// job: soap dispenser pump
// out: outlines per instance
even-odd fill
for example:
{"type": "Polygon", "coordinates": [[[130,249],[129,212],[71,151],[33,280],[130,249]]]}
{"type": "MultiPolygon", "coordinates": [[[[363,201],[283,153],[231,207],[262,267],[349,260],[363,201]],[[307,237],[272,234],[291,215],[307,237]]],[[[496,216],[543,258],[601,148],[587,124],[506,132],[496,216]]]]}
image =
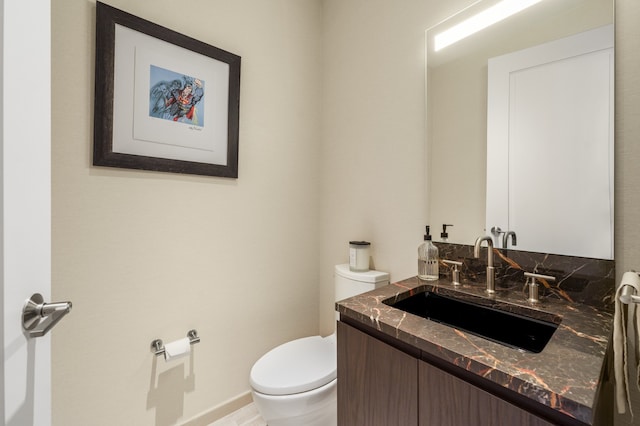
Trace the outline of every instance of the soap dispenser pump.
{"type": "Polygon", "coordinates": [[[430,234],[430,228],[427,224],[426,228],[426,232],[424,236],[424,241],[418,248],[418,278],[422,280],[433,281],[439,279],[439,270],[438,249],[432,242],[432,238],[430,234]]]}
{"type": "Polygon", "coordinates": [[[440,233],[442,242],[447,242],[448,240],[448,236],[447,227],[451,227],[454,225],[452,224],[443,224],[442,227],[443,230],[441,234],[440,233]]]}

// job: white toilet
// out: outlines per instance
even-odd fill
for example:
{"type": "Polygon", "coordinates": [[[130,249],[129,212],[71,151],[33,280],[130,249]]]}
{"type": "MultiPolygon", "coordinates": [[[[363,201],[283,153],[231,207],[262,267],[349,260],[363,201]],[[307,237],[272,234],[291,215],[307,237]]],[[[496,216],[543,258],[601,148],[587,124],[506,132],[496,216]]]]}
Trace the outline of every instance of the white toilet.
{"type": "MultiPolygon", "coordinates": [[[[269,426],[330,426],[337,425],[336,333],[326,337],[316,336],[306,337],[285,343],[273,349],[261,357],[254,365],[250,374],[250,381],[253,399],[261,415],[269,426]]],[[[335,266],[334,281],[336,302],[374,289],[389,284],[389,273],[376,271],[358,272],[350,271],[349,264],[335,266]]]]}

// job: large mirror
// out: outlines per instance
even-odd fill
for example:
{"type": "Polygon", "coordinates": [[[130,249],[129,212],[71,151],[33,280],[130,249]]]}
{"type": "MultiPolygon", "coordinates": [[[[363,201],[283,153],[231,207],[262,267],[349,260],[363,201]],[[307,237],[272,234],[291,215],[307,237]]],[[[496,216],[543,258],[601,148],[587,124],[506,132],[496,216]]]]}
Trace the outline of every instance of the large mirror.
{"type": "MultiPolygon", "coordinates": [[[[610,51],[609,68],[594,66],[589,61],[582,63],[584,71],[572,69],[573,75],[590,75],[596,67],[608,78],[599,93],[607,99],[574,96],[578,93],[567,92],[564,100],[553,99],[549,108],[542,108],[544,114],[550,114],[555,106],[562,114],[579,110],[582,105],[597,105],[607,128],[596,127],[581,115],[560,120],[571,123],[566,130],[549,130],[545,123],[553,121],[537,115],[522,100],[558,93],[548,83],[530,86],[528,96],[513,99],[514,93],[527,93],[526,86],[514,84],[515,77],[528,74],[518,71],[507,74],[507,98],[496,103],[496,76],[505,57],[536,54],[540,46],[575,44],[589,38],[591,33],[603,33],[612,45],[614,12],[612,0],[543,0],[516,14],[440,50],[434,51],[434,36],[499,2],[495,0],[481,0],[427,31],[427,110],[429,218],[435,241],[443,240],[440,235],[442,225],[447,224],[448,243],[472,244],[479,235],[493,235],[496,247],[502,247],[506,230],[517,234],[517,246],[510,237],[507,248],[549,253],[613,259],[613,47],[610,51]],[[585,149],[561,147],[569,134],[577,137],[581,144],[587,136],[603,144],[588,155],[584,154],[585,149]],[[508,140],[520,132],[529,145],[520,150],[513,141],[507,141],[507,154],[496,155],[495,140],[501,130],[508,140]],[[507,219],[493,219],[496,203],[495,186],[503,186],[508,192],[503,198],[507,219]],[[586,183],[593,190],[575,189],[576,181],[586,183]],[[507,120],[496,134],[496,117],[507,120]],[[526,116],[534,121],[523,126],[521,118],[526,116]],[[603,195],[593,196],[595,187],[603,189],[603,195]],[[588,217],[584,212],[593,212],[594,219],[576,220],[588,217]],[[589,244],[597,246],[594,250],[582,248],[589,244]],[[518,156],[528,164],[516,164],[518,156]],[[522,196],[520,202],[513,195],[514,191],[522,196]],[[572,99],[577,101],[575,107],[568,104],[572,99]],[[575,178],[586,170],[585,178],[575,178]],[[539,182],[538,188],[526,185],[539,182]],[[573,207],[581,214],[568,212],[573,207]]],[[[532,65],[524,65],[524,69],[534,69],[532,65]]]]}

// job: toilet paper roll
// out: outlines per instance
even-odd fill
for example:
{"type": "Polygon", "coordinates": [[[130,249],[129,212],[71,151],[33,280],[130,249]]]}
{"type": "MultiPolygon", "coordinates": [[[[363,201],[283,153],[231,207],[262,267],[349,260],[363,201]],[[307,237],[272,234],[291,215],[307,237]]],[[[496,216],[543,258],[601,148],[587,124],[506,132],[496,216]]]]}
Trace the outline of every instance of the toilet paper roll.
{"type": "Polygon", "coordinates": [[[187,336],[186,338],[181,339],[165,344],[165,348],[164,355],[165,361],[169,361],[175,359],[180,358],[189,354],[191,349],[190,340],[187,336]]]}

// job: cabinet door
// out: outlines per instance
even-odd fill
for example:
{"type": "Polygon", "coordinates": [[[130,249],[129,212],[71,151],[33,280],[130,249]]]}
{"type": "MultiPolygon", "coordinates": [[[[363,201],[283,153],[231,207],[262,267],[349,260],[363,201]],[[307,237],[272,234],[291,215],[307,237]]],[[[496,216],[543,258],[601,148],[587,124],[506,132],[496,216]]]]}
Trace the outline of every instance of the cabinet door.
{"type": "Polygon", "coordinates": [[[419,365],[419,398],[420,426],[514,426],[551,426],[552,424],[522,409],[433,366],[420,360],[419,365]]]}
{"type": "Polygon", "coordinates": [[[337,367],[338,381],[338,426],[417,426],[418,422],[417,404],[418,392],[418,363],[417,359],[342,322],[338,322],[338,363],[337,367]]]}

